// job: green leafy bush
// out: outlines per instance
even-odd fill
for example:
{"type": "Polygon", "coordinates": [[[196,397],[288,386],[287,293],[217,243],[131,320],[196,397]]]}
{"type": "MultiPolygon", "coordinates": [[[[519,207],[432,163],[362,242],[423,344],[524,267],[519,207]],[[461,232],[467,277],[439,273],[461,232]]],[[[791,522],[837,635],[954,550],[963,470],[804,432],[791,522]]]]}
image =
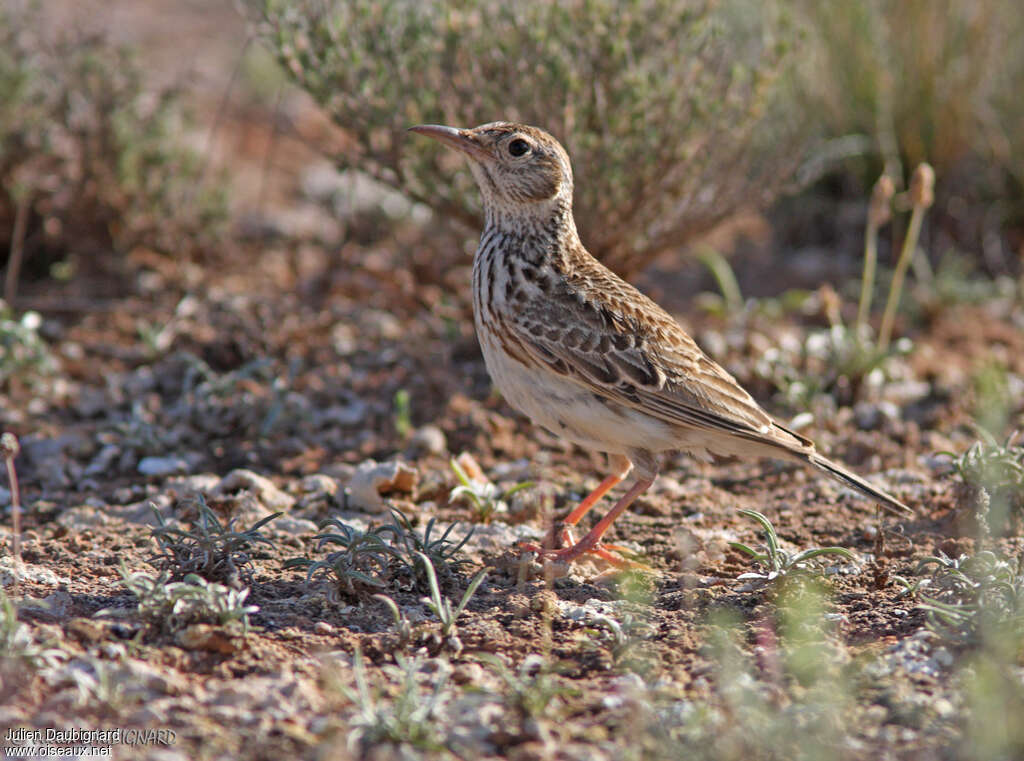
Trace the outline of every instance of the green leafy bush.
{"type": "Polygon", "coordinates": [[[764,205],[779,193],[800,158],[794,147],[797,117],[784,97],[781,78],[796,34],[777,4],[660,0],[610,0],[564,3],[549,0],[416,3],[405,0],[249,0],[260,20],[260,32],[294,82],[311,94],[351,139],[335,160],[342,168],[356,168],[474,229],[479,225],[479,197],[468,172],[452,171],[451,155],[426,144],[409,144],[406,128],[424,121],[469,126],[505,118],[543,126],[563,141],[575,164],[577,220],[586,245],[604,262],[622,273],[636,271],[662,251],[682,245],[742,207],[764,205]]]}

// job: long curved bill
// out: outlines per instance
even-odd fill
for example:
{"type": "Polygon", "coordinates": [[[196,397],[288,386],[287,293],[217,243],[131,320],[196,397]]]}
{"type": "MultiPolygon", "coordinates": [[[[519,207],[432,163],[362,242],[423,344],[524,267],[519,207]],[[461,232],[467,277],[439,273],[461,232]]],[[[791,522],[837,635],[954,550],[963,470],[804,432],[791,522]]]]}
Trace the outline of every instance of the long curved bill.
{"type": "Polygon", "coordinates": [[[482,159],[491,158],[491,154],[483,147],[479,143],[469,130],[440,125],[418,125],[409,128],[410,131],[435,139],[471,157],[482,159]]]}

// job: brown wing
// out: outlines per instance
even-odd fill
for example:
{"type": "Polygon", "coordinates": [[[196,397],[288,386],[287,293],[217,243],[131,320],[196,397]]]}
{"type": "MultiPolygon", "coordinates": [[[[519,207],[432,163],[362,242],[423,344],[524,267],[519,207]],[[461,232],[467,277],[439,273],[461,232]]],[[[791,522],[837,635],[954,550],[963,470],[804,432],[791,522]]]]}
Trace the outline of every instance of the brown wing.
{"type": "Polygon", "coordinates": [[[731,375],[708,358],[670,315],[601,265],[584,273],[577,271],[549,287],[544,298],[528,301],[511,320],[520,343],[539,361],[626,406],[633,407],[674,425],[739,435],[799,447],[805,442],[800,437],[788,438],[731,375]]]}

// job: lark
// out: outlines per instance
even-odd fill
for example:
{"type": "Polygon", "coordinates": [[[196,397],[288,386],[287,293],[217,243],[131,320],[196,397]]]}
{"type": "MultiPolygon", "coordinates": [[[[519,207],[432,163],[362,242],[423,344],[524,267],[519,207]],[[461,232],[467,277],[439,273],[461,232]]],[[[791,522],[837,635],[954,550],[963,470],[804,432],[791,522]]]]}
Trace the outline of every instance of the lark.
{"type": "Polygon", "coordinates": [[[780,458],[812,466],[894,511],[910,511],[903,503],[818,452],[812,441],[774,421],[727,371],[710,359],[669,313],[597,261],[582,244],[572,215],[573,175],[568,154],[554,137],[539,128],[508,122],[495,122],[468,129],[436,125],[413,126],[410,130],[437,140],[467,156],[484,201],[485,224],[473,264],[472,289],[476,331],[491,379],[507,401],[537,424],[584,448],[607,454],[611,472],[565,519],[557,535],[564,547],[539,551],[546,559],[571,562],[590,552],[619,565],[627,563],[617,549],[601,543],[611,524],[655,481],[665,452],[684,451],[696,457],[780,458]],[[636,479],[610,511],[576,542],[572,530],[589,510],[632,471],[636,479]]]}

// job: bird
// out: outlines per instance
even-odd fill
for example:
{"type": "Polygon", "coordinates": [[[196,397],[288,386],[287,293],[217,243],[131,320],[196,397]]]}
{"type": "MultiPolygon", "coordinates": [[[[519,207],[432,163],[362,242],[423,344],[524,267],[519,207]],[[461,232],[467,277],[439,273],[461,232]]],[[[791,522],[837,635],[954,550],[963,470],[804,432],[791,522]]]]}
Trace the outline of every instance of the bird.
{"type": "Polygon", "coordinates": [[[506,401],[536,424],[584,448],[607,455],[610,474],[572,510],[553,534],[562,547],[526,545],[547,560],[569,564],[586,555],[596,555],[618,566],[630,564],[620,548],[602,541],[614,521],[654,483],[666,453],[681,451],[696,457],[778,458],[808,465],[853,488],[893,512],[912,512],[904,503],[818,452],[811,440],[777,422],[723,367],[713,361],[669,313],[598,261],[582,244],[573,216],[573,173],[568,153],[553,136],[539,127],[499,120],[468,129],[427,123],[410,127],[410,131],[434,139],[466,156],[483,199],[484,227],[473,261],[472,291],[475,328],[489,376],[506,401]],[[604,517],[577,541],[572,531],[589,510],[632,472],[635,480],[604,517]]]}

